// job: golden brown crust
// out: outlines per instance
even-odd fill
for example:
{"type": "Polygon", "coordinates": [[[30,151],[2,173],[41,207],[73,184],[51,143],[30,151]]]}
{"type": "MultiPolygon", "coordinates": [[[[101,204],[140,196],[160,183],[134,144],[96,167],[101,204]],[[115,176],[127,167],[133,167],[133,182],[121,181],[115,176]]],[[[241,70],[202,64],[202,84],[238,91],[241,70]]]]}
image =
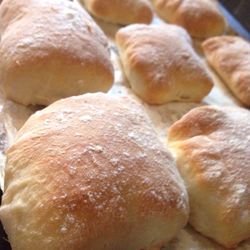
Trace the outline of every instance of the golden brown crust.
{"type": "Polygon", "coordinates": [[[5,180],[5,192],[3,196],[3,204],[0,210],[0,217],[8,234],[13,250],[33,249],[60,250],[74,249],[105,250],[131,250],[160,248],[178,233],[179,229],[185,225],[188,218],[188,204],[186,192],[182,181],[177,172],[175,164],[170,154],[159,141],[150,121],[141,106],[128,98],[119,98],[101,94],[88,94],[83,96],[69,98],[56,102],[47,108],[33,115],[20,131],[15,142],[7,152],[7,162],[5,180]]]}
{"type": "Polygon", "coordinates": [[[224,17],[221,14],[215,1],[209,0],[152,0],[158,15],[167,21],[181,26],[185,28],[189,32],[191,36],[199,38],[204,38],[219,35],[225,32],[226,25],[224,17]]]}
{"type": "Polygon", "coordinates": [[[109,22],[121,24],[143,23],[150,24],[153,18],[153,12],[149,3],[148,0],[104,0],[106,1],[100,0],[81,0],[85,5],[89,12],[95,16],[109,22]]]}
{"type": "Polygon", "coordinates": [[[250,107],[250,47],[250,43],[240,37],[232,36],[221,36],[208,39],[202,45],[205,54],[207,59],[210,64],[224,81],[228,86],[237,98],[246,106],[250,107]]]}
{"type": "Polygon", "coordinates": [[[47,105],[58,99],[69,96],[81,94],[87,92],[107,91],[112,86],[113,80],[113,68],[109,57],[108,42],[104,34],[85,11],[75,3],[68,1],[59,0],[51,1],[38,0],[34,1],[30,0],[6,0],[1,4],[0,11],[0,30],[1,34],[0,53],[0,75],[1,87],[6,97],[23,104],[38,104],[47,105]]]}
{"type": "Polygon", "coordinates": [[[172,101],[191,101],[198,102],[209,93],[213,85],[211,80],[201,60],[192,48],[191,39],[185,30],[174,25],[143,25],[136,24],[120,29],[116,35],[116,40],[124,70],[134,92],[147,102],[151,104],[161,104],[172,101]]]}
{"type": "Polygon", "coordinates": [[[178,167],[188,190],[190,201],[190,222],[196,229],[206,236],[210,237],[219,243],[229,248],[235,247],[238,243],[250,237],[250,164],[250,138],[249,134],[250,128],[250,111],[239,108],[215,107],[214,106],[197,108],[191,111],[169,129],[169,143],[171,150],[176,157],[178,167]]]}

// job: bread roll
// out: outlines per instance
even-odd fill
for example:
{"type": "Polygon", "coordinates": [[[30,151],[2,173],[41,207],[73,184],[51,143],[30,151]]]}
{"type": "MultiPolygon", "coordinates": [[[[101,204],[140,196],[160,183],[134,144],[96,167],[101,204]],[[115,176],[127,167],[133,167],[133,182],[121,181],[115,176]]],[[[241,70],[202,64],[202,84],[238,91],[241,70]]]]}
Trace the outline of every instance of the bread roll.
{"type": "Polygon", "coordinates": [[[191,111],[180,120],[175,123],[169,130],[169,143],[171,150],[176,157],[178,167],[188,190],[190,201],[190,222],[198,231],[230,249],[242,241],[250,237],[250,133],[250,111],[241,108],[219,107],[214,106],[197,108],[191,111]]]}
{"type": "Polygon", "coordinates": [[[92,0],[80,0],[80,2],[84,3],[88,11],[95,16],[104,20],[108,22],[120,24],[125,24],[123,25],[134,23],[151,23],[153,17],[153,13],[150,4],[148,0],[92,0]]]}
{"type": "Polygon", "coordinates": [[[199,57],[192,48],[191,39],[185,30],[177,26],[164,24],[151,26],[140,24],[136,24],[120,29],[116,35],[116,40],[124,70],[134,92],[138,95],[145,101],[151,104],[161,104],[172,101],[189,101],[198,102],[209,93],[213,85],[212,81],[199,57]]]}
{"type": "Polygon", "coordinates": [[[58,99],[69,96],[81,94],[87,92],[108,91],[113,82],[113,68],[109,57],[108,42],[104,34],[85,11],[76,3],[63,0],[4,0],[0,7],[0,33],[1,37],[0,48],[0,78],[1,88],[6,97],[24,105],[34,104],[47,105],[58,99]]]}
{"type": "Polygon", "coordinates": [[[188,218],[188,203],[186,191],[177,171],[174,161],[169,153],[160,142],[149,120],[141,106],[128,98],[114,97],[103,94],[87,94],[83,96],[69,98],[56,102],[47,108],[34,114],[26,123],[19,133],[15,142],[7,152],[7,161],[5,177],[5,189],[2,205],[0,209],[0,216],[12,246],[13,250],[28,250],[32,249],[51,250],[85,249],[92,250],[121,250],[158,249],[176,235],[181,228],[185,225],[188,218]]]}
{"type": "Polygon", "coordinates": [[[220,12],[218,7],[216,1],[212,0],[152,0],[156,11],[159,16],[164,19],[168,22],[176,24],[181,26],[185,28],[189,32],[191,36],[199,38],[204,38],[219,35],[224,33],[226,28],[226,23],[224,18],[220,12]]]}
{"type": "Polygon", "coordinates": [[[224,81],[238,99],[246,106],[250,107],[250,47],[250,43],[242,38],[234,36],[222,36],[208,39],[202,44],[204,52],[208,61],[210,64],[224,81]]]}

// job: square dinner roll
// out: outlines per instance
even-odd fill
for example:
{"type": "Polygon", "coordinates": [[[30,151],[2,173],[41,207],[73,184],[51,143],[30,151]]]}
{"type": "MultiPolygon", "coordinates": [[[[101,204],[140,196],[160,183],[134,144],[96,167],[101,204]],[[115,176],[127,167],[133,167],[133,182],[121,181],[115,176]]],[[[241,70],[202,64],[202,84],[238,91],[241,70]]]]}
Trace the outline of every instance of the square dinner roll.
{"type": "Polygon", "coordinates": [[[5,175],[5,190],[0,211],[0,218],[8,235],[13,250],[79,250],[147,250],[160,249],[175,236],[188,220],[189,208],[187,193],[174,161],[171,155],[159,140],[151,122],[142,107],[130,98],[122,97],[114,97],[100,93],[84,95],[61,100],[31,116],[19,132],[14,143],[7,152],[7,161],[5,175]]]}
{"type": "Polygon", "coordinates": [[[226,29],[226,23],[225,19],[221,13],[218,6],[217,2],[214,0],[152,0],[153,4],[158,15],[162,18],[168,22],[179,25],[185,28],[189,32],[191,36],[198,38],[205,38],[223,34],[226,29]]]}
{"type": "Polygon", "coordinates": [[[160,25],[152,25],[134,24],[121,29],[116,33],[116,40],[125,74],[128,79],[133,91],[145,101],[150,104],[162,104],[173,101],[194,102],[200,102],[211,90],[213,83],[211,78],[203,63],[192,47],[191,39],[187,32],[182,28],[177,26],[164,24],[160,25]]]}
{"type": "Polygon", "coordinates": [[[59,99],[70,96],[82,94],[88,92],[108,91],[111,87],[113,83],[113,69],[109,54],[108,45],[108,41],[104,34],[82,7],[77,3],[64,0],[4,0],[0,6],[0,33],[1,37],[0,46],[0,87],[6,98],[25,105],[47,105],[59,99]]]}
{"type": "Polygon", "coordinates": [[[168,137],[169,145],[176,158],[178,167],[187,187],[190,200],[190,222],[194,228],[204,235],[213,239],[227,248],[233,248],[242,241],[250,238],[250,111],[241,108],[208,106],[197,108],[191,111],[170,127],[168,137]]]}
{"type": "Polygon", "coordinates": [[[150,4],[148,0],[80,0],[80,2],[84,3],[87,10],[93,15],[108,22],[127,25],[133,23],[151,23],[153,16],[153,12],[150,4]]]}
{"type": "Polygon", "coordinates": [[[233,93],[242,103],[248,107],[250,107],[250,43],[242,38],[235,36],[220,36],[218,37],[210,38],[205,41],[202,45],[206,58],[209,63],[215,70],[223,80],[233,93]]]}

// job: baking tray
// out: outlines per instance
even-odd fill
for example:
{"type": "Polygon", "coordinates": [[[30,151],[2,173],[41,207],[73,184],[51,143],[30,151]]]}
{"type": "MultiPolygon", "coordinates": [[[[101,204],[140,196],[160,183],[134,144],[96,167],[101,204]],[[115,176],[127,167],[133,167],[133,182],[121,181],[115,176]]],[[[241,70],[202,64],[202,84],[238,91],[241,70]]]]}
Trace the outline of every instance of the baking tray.
{"type": "MultiPolygon", "coordinates": [[[[166,145],[166,131],[172,124],[193,108],[206,104],[210,105],[241,106],[241,103],[234,97],[230,91],[218,76],[208,67],[215,83],[215,86],[209,95],[204,100],[201,104],[193,103],[170,103],[158,106],[152,106],[148,105],[134,95],[130,89],[126,78],[123,74],[120,63],[116,47],[114,43],[114,36],[120,26],[109,24],[96,19],[96,21],[101,27],[108,37],[110,42],[110,49],[115,70],[115,84],[108,94],[113,95],[128,95],[140,102],[144,105],[146,111],[153,122],[158,133],[160,140],[166,145]]],[[[14,103],[10,101],[4,101],[0,99],[0,153],[0,174],[2,177],[5,158],[4,153],[5,149],[11,144],[17,131],[29,117],[33,113],[39,108],[35,107],[26,107],[14,103]]],[[[193,230],[189,225],[179,232],[179,234],[164,250],[224,250],[222,247],[193,230]]],[[[230,27],[227,32],[229,34],[233,34],[237,33],[249,40],[249,33],[229,11],[225,7],[221,5],[221,8],[228,21],[230,27]]],[[[8,245],[7,237],[0,222],[0,250],[11,250],[9,243],[8,245]]],[[[240,245],[236,250],[250,250],[250,240],[240,245]]],[[[200,40],[193,40],[194,46],[197,52],[202,56],[200,40]]],[[[154,22],[155,24],[163,22],[159,18],[155,17],[154,22]]],[[[0,184],[3,186],[2,178],[0,178],[0,184]]]]}
{"type": "Polygon", "coordinates": [[[230,20],[231,18],[231,26],[240,33],[240,35],[244,37],[249,40],[250,40],[250,1],[248,0],[236,0],[238,1],[232,0],[218,0],[221,2],[224,13],[230,20]]]}

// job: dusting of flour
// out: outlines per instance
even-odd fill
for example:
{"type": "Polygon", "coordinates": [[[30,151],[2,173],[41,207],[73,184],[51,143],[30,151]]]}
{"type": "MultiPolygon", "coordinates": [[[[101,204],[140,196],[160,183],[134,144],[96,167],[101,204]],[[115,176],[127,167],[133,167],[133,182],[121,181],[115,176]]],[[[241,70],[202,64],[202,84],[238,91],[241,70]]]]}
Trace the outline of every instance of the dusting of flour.
{"type": "MultiPolygon", "coordinates": [[[[193,108],[206,104],[229,105],[233,106],[237,104],[232,96],[223,88],[221,83],[214,73],[212,73],[214,79],[217,84],[209,96],[205,99],[203,104],[191,103],[171,103],[159,106],[152,106],[148,105],[141,100],[132,92],[126,79],[121,70],[121,66],[118,57],[116,48],[112,41],[114,37],[111,37],[110,47],[111,55],[115,70],[115,84],[108,94],[113,95],[129,96],[143,104],[146,112],[147,112],[153,123],[160,140],[166,145],[168,128],[176,121],[193,108]]],[[[7,102],[0,100],[0,121],[1,125],[0,158],[0,179],[1,187],[3,187],[3,171],[5,158],[4,153],[5,148],[12,142],[18,130],[28,118],[32,114],[39,108],[29,107],[27,108],[9,101],[7,102]]],[[[163,250],[223,250],[223,248],[217,244],[196,232],[189,226],[188,226],[179,232],[179,235],[163,250]]],[[[250,241],[247,242],[243,242],[236,250],[250,250],[250,241]]],[[[105,33],[112,35],[117,31],[117,27],[112,26],[111,28],[104,24],[103,28],[109,30],[105,33]]],[[[86,115],[78,118],[84,123],[89,123],[92,121],[93,117],[86,115]]],[[[102,152],[102,148],[90,146],[89,150],[102,152]]],[[[61,233],[66,233],[67,229],[64,224],[61,228],[61,233]]],[[[118,159],[113,158],[111,163],[116,164],[118,159]]],[[[70,223],[74,223],[73,218],[69,217],[68,220],[70,223]]],[[[73,165],[70,169],[71,172],[75,171],[73,165]]],[[[102,22],[98,21],[98,25],[102,26],[102,22]]],[[[130,134],[131,138],[137,135],[130,134]]],[[[120,126],[118,121],[116,127],[120,126]]],[[[160,22],[157,18],[156,23],[160,22]]],[[[124,154],[128,154],[125,151],[124,154]]]]}

